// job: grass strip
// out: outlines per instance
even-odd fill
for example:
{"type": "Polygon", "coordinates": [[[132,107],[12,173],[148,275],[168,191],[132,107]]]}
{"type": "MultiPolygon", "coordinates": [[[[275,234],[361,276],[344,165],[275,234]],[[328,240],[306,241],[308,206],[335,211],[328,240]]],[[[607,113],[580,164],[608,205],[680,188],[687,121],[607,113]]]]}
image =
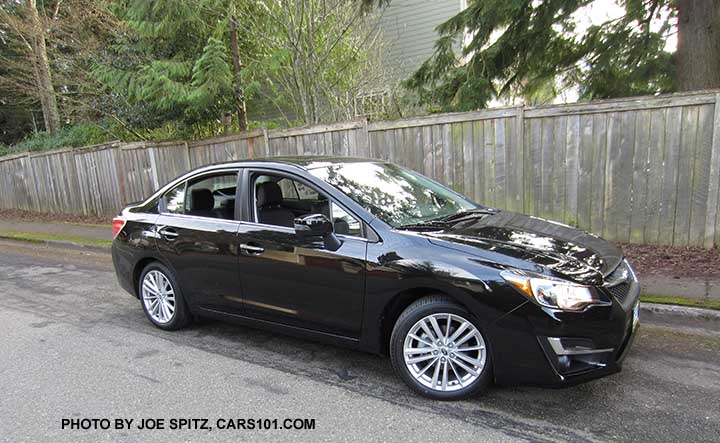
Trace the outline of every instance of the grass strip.
{"type": "Polygon", "coordinates": [[[25,232],[0,232],[0,238],[25,241],[39,243],[46,241],[65,241],[69,242],[99,246],[110,246],[113,241],[96,239],[67,235],[44,234],[25,232]]]}
{"type": "Polygon", "coordinates": [[[673,296],[661,296],[650,294],[641,294],[640,300],[644,302],[673,305],[704,308],[711,309],[720,310],[720,300],[702,300],[673,296]]]}

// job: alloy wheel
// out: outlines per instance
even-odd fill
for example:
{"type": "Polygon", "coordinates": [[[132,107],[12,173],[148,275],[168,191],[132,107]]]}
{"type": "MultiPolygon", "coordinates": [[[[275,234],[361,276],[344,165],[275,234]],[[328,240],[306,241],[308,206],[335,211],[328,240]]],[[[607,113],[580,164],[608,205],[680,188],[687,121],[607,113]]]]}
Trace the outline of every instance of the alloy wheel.
{"type": "Polygon", "coordinates": [[[167,276],[158,270],[152,270],[144,276],[142,284],[142,298],[147,312],[154,321],[161,324],[169,323],[174,317],[176,308],[175,293],[171,283],[167,276]]]}
{"type": "Polygon", "coordinates": [[[487,352],[485,342],[479,330],[468,320],[458,315],[449,313],[436,313],[427,316],[416,322],[406,335],[403,347],[404,361],[407,369],[417,382],[430,389],[440,392],[458,391],[469,386],[479,378],[486,364],[487,352]]]}

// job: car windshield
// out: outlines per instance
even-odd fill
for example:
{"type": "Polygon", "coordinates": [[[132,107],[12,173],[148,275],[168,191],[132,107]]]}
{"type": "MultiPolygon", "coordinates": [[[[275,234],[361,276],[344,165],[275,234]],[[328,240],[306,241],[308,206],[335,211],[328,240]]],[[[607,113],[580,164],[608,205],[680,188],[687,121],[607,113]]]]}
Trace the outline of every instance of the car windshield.
{"type": "Polygon", "coordinates": [[[392,164],[376,162],[350,162],[342,163],[325,164],[310,169],[310,173],[340,190],[377,217],[394,227],[417,224],[478,208],[478,205],[447,188],[415,172],[392,164]]]}

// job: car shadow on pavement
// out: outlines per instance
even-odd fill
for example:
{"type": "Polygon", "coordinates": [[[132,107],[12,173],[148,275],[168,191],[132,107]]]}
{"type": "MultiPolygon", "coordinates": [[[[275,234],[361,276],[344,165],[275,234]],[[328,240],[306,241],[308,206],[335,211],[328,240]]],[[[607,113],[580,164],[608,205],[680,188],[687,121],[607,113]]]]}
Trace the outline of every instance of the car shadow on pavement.
{"type": "MultiPolygon", "coordinates": [[[[394,373],[388,358],[334,346],[312,342],[242,326],[233,325],[211,320],[202,320],[186,330],[171,333],[155,330],[141,315],[137,318],[146,325],[143,329],[154,335],[161,335],[167,339],[227,357],[249,362],[345,389],[352,392],[385,400],[400,406],[432,411],[447,417],[494,429],[502,429],[510,432],[512,437],[525,438],[529,435],[541,440],[541,435],[553,435],[557,438],[579,441],[586,440],[587,421],[577,432],[568,426],[567,409],[571,409],[581,415],[583,410],[589,412],[600,403],[604,403],[608,388],[593,382],[583,385],[556,390],[533,387],[511,387],[493,386],[482,396],[459,402],[443,402],[426,399],[409,390],[394,373]]],[[[248,381],[257,379],[237,372],[233,376],[248,381]]],[[[602,429],[595,429],[594,434],[603,434],[602,429]]]]}

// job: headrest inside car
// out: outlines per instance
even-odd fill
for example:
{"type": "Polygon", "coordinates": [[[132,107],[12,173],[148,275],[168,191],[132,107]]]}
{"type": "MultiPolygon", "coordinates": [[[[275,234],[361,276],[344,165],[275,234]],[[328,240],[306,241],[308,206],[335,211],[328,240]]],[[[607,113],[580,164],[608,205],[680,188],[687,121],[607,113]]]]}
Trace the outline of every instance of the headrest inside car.
{"type": "Polygon", "coordinates": [[[257,190],[257,206],[262,207],[280,204],[282,201],[282,192],[280,187],[277,183],[273,182],[265,182],[258,185],[257,190]]]}
{"type": "Polygon", "coordinates": [[[211,190],[206,188],[201,188],[197,189],[193,189],[191,193],[191,211],[199,211],[210,210],[214,208],[214,199],[213,194],[211,190]]]}

